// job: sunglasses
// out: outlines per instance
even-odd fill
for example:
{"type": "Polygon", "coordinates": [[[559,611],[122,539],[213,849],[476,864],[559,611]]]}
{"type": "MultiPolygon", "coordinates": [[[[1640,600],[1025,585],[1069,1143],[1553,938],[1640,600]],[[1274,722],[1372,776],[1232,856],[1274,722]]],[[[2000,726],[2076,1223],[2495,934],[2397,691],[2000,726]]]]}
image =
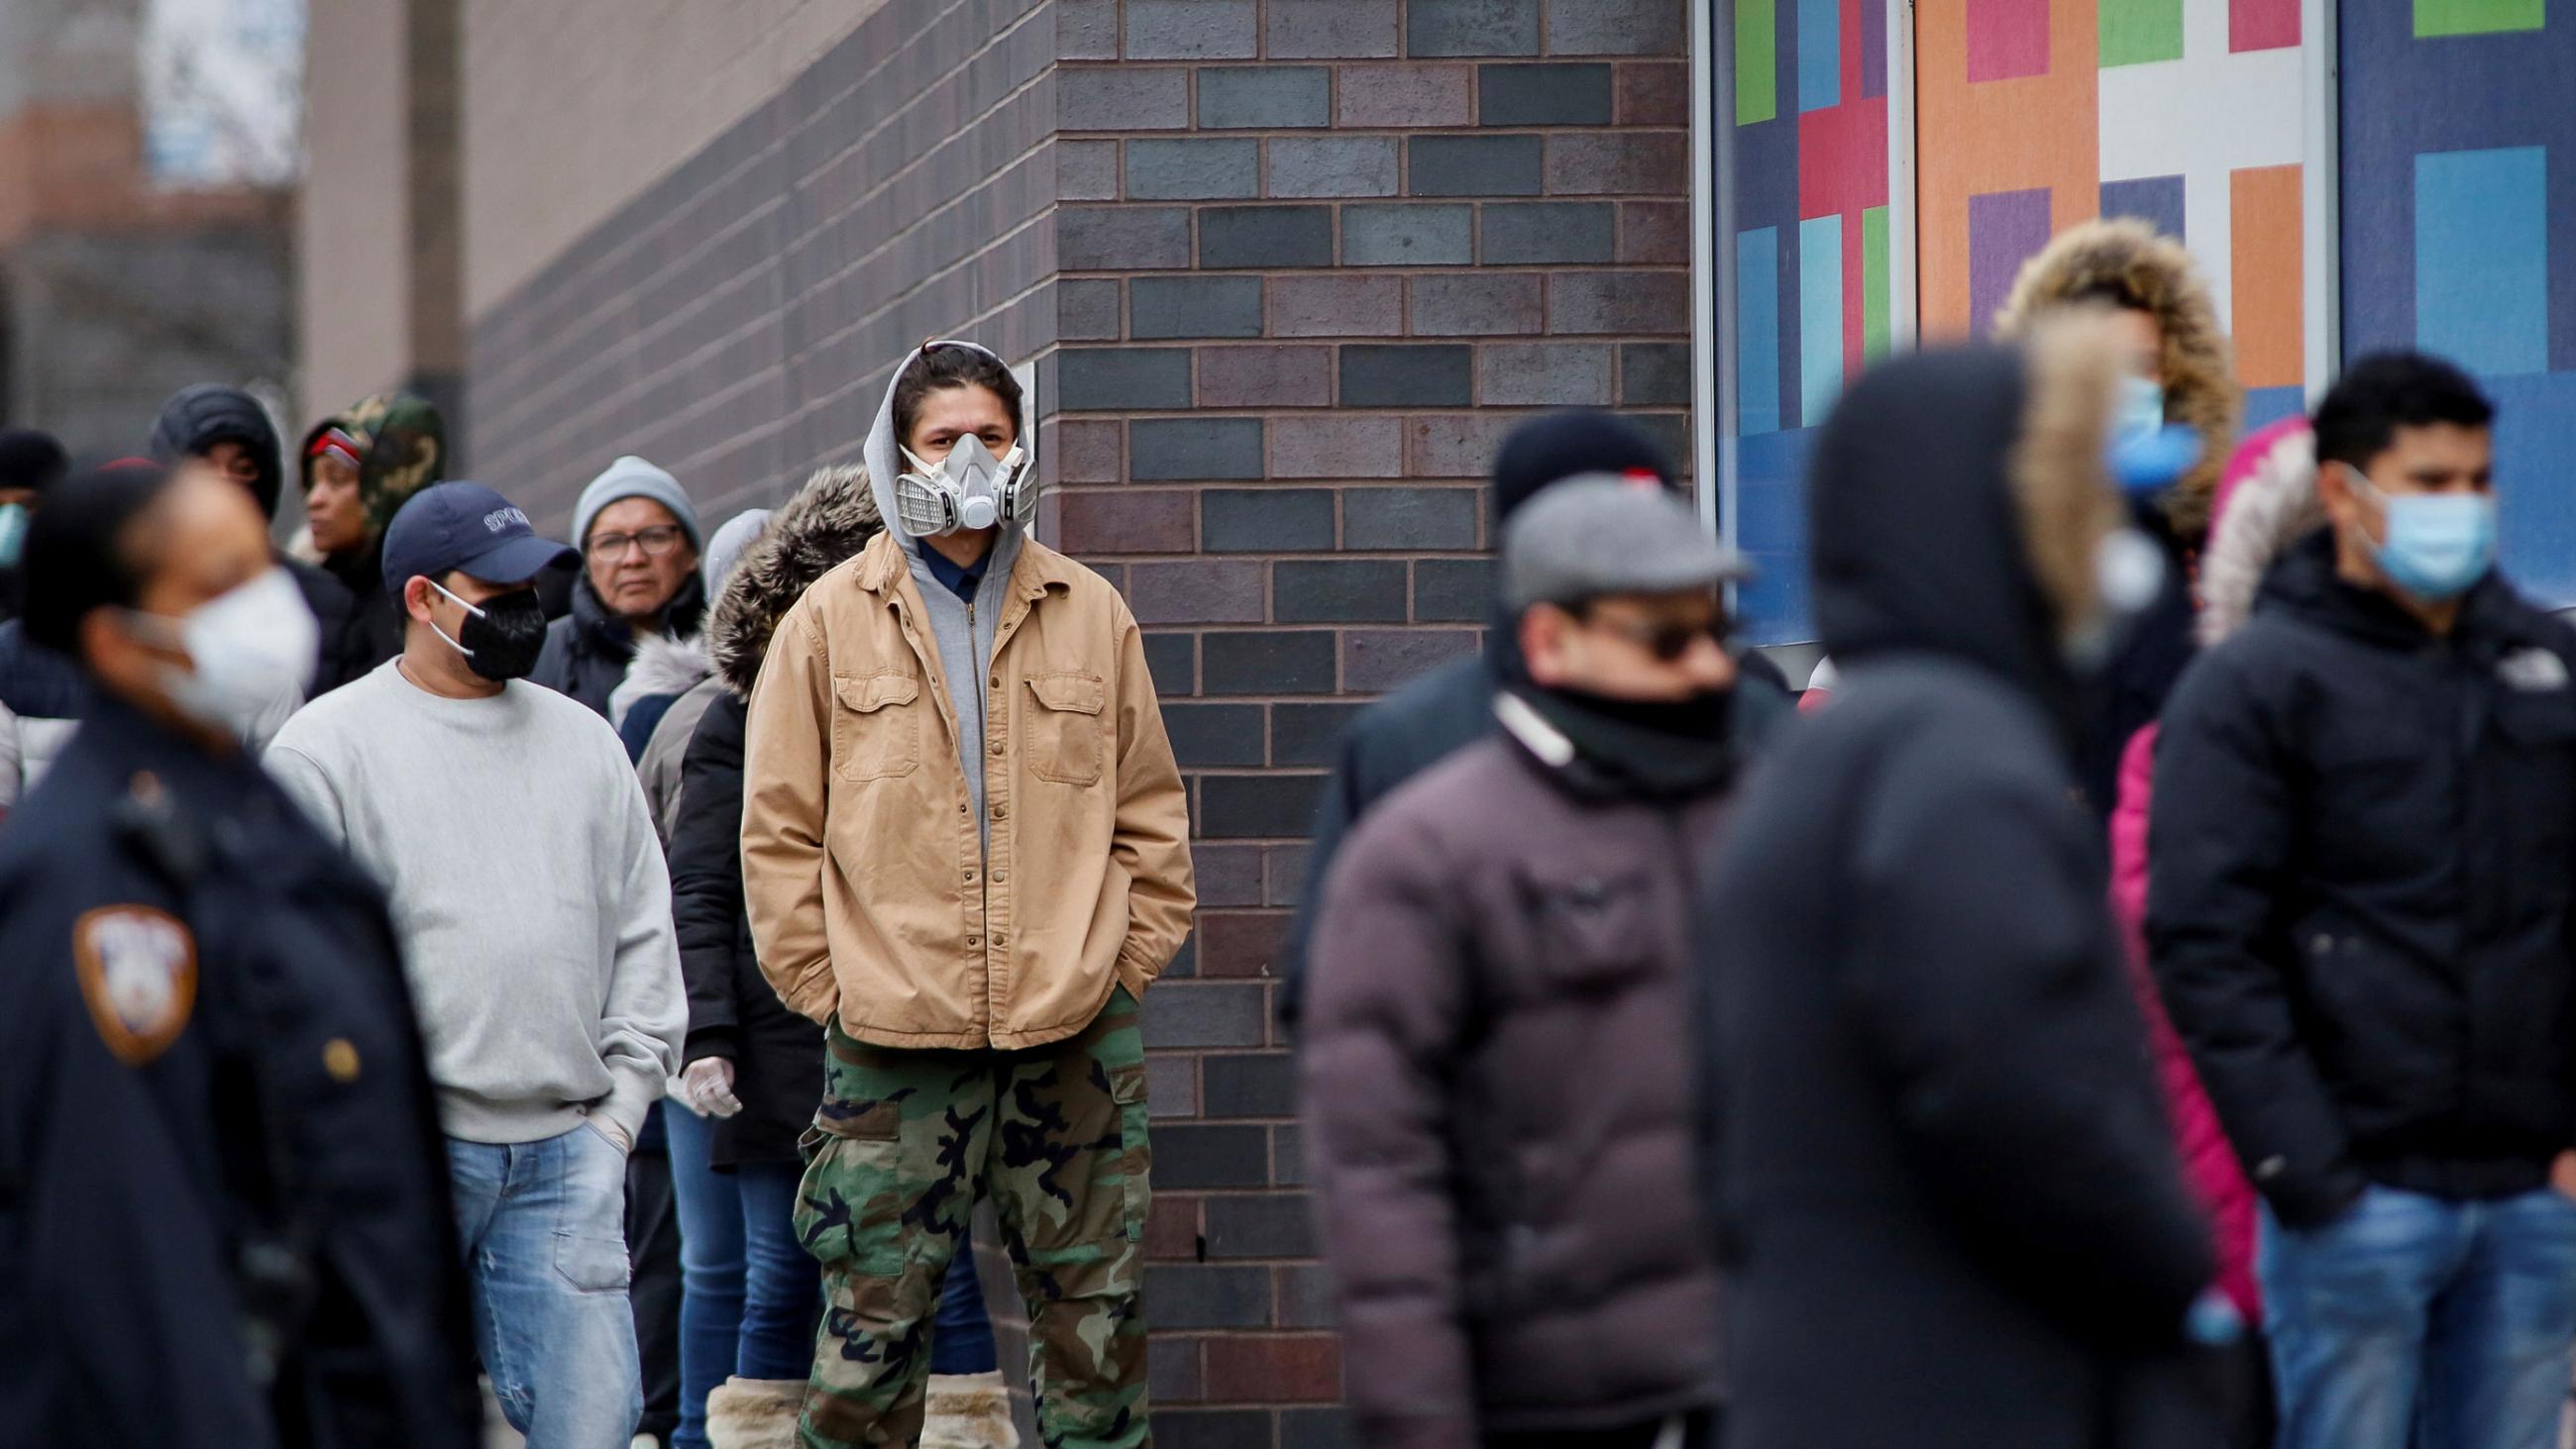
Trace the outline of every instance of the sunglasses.
{"type": "Polygon", "coordinates": [[[1723,651],[1732,635],[1732,622],[1722,612],[1698,623],[1646,623],[1592,615],[1585,616],[1583,622],[1589,627],[1602,628],[1644,649],[1660,662],[1667,664],[1678,662],[1702,639],[1715,643],[1723,651]]]}

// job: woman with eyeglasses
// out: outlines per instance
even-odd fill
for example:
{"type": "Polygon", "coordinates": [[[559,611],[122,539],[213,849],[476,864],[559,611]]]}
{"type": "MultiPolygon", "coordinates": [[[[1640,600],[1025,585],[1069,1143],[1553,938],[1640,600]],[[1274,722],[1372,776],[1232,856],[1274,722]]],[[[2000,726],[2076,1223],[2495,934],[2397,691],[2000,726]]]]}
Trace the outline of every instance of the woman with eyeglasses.
{"type": "Polygon", "coordinates": [[[576,507],[574,539],[583,556],[583,572],[574,583],[570,614],[553,622],[531,681],[567,694],[608,718],[611,696],[626,676],[641,639],[656,636],[683,638],[697,633],[708,600],[698,570],[703,541],[694,506],[676,477],[641,457],[619,457],[584,489],[576,507]]]}

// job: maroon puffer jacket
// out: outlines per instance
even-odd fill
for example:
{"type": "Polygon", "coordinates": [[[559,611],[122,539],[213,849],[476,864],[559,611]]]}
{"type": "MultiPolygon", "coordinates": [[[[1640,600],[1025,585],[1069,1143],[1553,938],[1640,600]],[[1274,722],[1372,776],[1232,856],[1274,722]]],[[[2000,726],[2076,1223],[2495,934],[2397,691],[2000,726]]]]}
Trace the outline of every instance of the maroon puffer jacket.
{"type": "Polygon", "coordinates": [[[1695,997],[1687,942],[1697,858],[1711,847],[1723,793],[1669,810],[1631,800],[1578,797],[1507,735],[1470,747],[1411,783],[1372,811],[1333,866],[1318,923],[1301,1060],[1309,1150],[1341,1312],[1347,1397],[1368,1445],[1469,1449],[1483,1432],[1567,1432],[1632,1423],[1717,1401],[1720,1364],[1718,1286],[1699,1190],[1693,1131],[1695,997]]]}

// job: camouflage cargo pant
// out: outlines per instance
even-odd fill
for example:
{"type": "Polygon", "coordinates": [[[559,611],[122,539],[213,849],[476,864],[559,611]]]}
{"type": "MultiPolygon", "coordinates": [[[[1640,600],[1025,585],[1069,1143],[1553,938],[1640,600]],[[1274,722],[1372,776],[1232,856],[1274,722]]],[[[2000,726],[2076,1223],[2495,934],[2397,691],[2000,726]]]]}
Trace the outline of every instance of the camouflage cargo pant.
{"type": "Polygon", "coordinates": [[[1138,1003],[1120,988],[1090,1027],[1064,1042],[1020,1052],[887,1049],[851,1040],[835,1023],[828,1032],[824,1103],[806,1140],[808,1160],[794,1219],[801,1243],[823,1266],[826,1304],[799,1437],[803,1446],[912,1445],[922,1432],[932,1324],[949,1260],[963,1246],[977,1196],[991,1196],[1032,1322],[1031,1365],[1042,1432],[1049,1449],[1149,1446],[1145,1322],[1141,1307],[1141,1244],[1150,1189],[1146,1091],[1138,1003]]]}

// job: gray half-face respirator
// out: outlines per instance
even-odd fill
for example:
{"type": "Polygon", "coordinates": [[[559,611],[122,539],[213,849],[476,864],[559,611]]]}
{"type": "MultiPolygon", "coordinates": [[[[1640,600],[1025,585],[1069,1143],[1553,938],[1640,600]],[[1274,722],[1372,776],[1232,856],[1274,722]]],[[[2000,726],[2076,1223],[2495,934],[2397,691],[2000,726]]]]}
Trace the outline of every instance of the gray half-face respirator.
{"type": "Polygon", "coordinates": [[[1032,456],[1026,445],[1014,445],[997,461],[977,436],[959,437],[943,460],[932,464],[905,447],[901,453],[909,467],[896,477],[894,490],[900,527],[915,537],[943,534],[956,529],[984,529],[1006,521],[1025,523],[1034,512],[1039,488],[1033,475],[1032,456]]]}

